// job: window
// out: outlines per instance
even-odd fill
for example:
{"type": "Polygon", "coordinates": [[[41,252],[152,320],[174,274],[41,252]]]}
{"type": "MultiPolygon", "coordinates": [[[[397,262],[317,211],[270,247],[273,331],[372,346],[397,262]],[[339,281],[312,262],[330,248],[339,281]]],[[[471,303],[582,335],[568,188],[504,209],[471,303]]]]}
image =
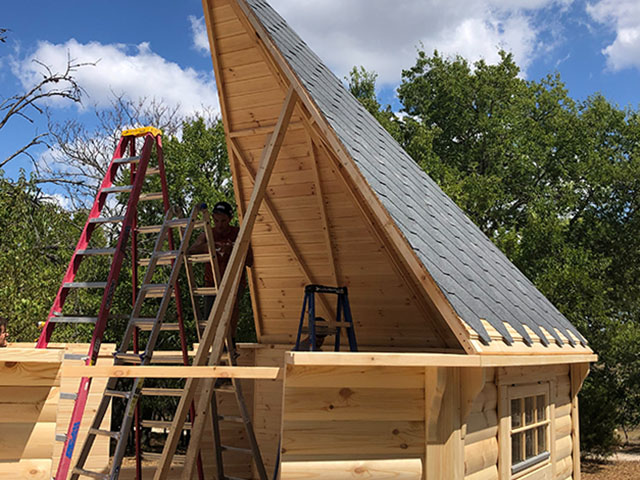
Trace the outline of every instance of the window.
{"type": "Polygon", "coordinates": [[[549,460],[550,455],[549,450],[550,421],[549,414],[549,388],[548,384],[509,387],[509,407],[511,451],[511,472],[513,476],[549,460]]]}

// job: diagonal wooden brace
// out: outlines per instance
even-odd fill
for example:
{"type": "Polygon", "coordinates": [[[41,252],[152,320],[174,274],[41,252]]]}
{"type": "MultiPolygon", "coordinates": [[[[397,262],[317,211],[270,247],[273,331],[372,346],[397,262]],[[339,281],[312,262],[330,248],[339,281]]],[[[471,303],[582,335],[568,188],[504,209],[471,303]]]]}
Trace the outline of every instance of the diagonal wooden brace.
{"type": "MultiPolygon", "coordinates": [[[[205,365],[211,359],[217,363],[222,353],[237,289],[243,270],[252,231],[277,157],[283,142],[297,99],[294,89],[290,86],[275,128],[263,150],[252,194],[235,244],[221,282],[221,287],[209,316],[207,323],[193,363],[194,367],[205,365]]],[[[189,406],[195,395],[197,388],[201,385],[208,386],[202,380],[193,378],[187,380],[153,480],[166,480],[169,474],[172,460],[189,410],[189,406]]],[[[198,451],[204,423],[206,415],[197,415],[194,421],[191,440],[183,474],[190,475],[187,471],[191,469],[189,458],[196,458],[192,453],[198,451]]],[[[209,394],[203,391],[198,404],[197,412],[207,411],[211,401],[211,390],[209,394]]]]}

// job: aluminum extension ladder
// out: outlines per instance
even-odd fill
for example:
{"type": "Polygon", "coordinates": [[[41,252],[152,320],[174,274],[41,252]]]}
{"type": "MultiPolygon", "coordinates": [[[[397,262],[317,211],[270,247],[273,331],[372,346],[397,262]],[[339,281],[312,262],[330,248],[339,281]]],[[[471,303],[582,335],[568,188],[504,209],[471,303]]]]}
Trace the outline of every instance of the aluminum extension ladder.
{"type": "MultiPolygon", "coordinates": [[[[213,238],[205,206],[201,205],[194,208],[188,219],[177,218],[176,212],[172,209],[168,211],[155,243],[140,290],[122,341],[114,356],[116,365],[148,365],[152,360],[154,350],[161,332],[175,330],[174,325],[163,323],[166,314],[172,299],[177,299],[175,289],[184,262],[189,260],[187,255],[190,239],[198,223],[204,228],[208,239],[213,245],[213,238]],[[138,329],[150,331],[143,353],[132,351],[134,334],[138,329]],[[175,250],[168,250],[165,246],[171,236],[171,229],[184,227],[179,248],[175,250]],[[155,317],[142,317],[143,311],[147,305],[144,300],[161,298],[155,317]],[[152,283],[158,279],[157,269],[162,266],[171,266],[171,271],[167,283],[152,283]],[[197,218],[201,213],[203,218],[200,223],[197,218]]],[[[129,388],[118,388],[122,380],[112,377],[107,383],[104,394],[93,420],[76,465],[73,469],[71,479],[75,480],[81,476],[104,479],[118,479],[127,444],[127,438],[134,421],[135,409],[143,393],[144,379],[135,378],[129,388]],[[106,436],[117,441],[109,473],[92,472],[83,468],[90,453],[93,443],[98,435],[106,436]],[[127,401],[119,431],[103,430],[99,428],[113,399],[122,399],[127,401]]],[[[216,265],[214,254],[209,253],[204,260],[216,265]]],[[[211,288],[206,293],[215,295],[215,288],[211,288]]],[[[198,256],[194,261],[202,261],[202,256],[198,256]]],[[[164,394],[155,390],[151,394],[164,394]]],[[[199,470],[202,476],[201,466],[199,470]]]]}

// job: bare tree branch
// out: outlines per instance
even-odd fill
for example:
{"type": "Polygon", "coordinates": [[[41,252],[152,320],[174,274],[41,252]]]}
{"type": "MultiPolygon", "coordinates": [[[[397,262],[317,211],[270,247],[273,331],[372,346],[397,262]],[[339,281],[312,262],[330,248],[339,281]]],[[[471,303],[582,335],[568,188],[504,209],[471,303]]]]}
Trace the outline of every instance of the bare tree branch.
{"type": "Polygon", "coordinates": [[[173,136],[179,133],[184,119],[179,113],[179,106],[170,106],[159,100],[146,98],[131,100],[125,96],[114,94],[111,108],[101,109],[96,106],[93,110],[98,124],[93,130],[89,130],[81,123],[76,120],[72,120],[60,123],[50,120],[49,126],[51,146],[47,154],[40,159],[38,182],[54,184],[64,189],[74,206],[89,207],[106,172],[116,146],[124,129],[152,125],[161,129],[166,136],[173,136]]]}
{"type": "MultiPolygon", "coordinates": [[[[22,118],[30,123],[34,122],[32,117],[33,113],[41,116],[44,112],[44,107],[40,105],[44,101],[57,98],[64,99],[77,103],[81,101],[83,90],[75,79],[74,74],[78,69],[86,66],[95,65],[94,63],[81,63],[74,60],[69,57],[64,72],[55,72],[47,65],[37,60],[32,61],[42,68],[41,79],[26,92],[9,97],[0,101],[0,129],[4,128],[13,118],[22,118]]],[[[0,167],[4,166],[21,154],[26,154],[29,149],[36,145],[44,143],[48,133],[36,134],[32,140],[12,154],[0,162],[0,167]]],[[[0,29],[0,39],[2,36],[6,29],[0,29]]]]}

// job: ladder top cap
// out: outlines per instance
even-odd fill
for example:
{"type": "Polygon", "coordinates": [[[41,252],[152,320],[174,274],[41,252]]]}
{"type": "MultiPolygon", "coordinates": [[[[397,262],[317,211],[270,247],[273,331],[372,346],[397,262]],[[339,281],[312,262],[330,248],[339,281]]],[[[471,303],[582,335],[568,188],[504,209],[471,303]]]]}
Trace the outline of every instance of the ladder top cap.
{"type": "Polygon", "coordinates": [[[150,126],[146,126],[148,127],[143,127],[132,129],[123,130],[122,136],[133,136],[137,137],[146,135],[147,133],[151,133],[155,136],[162,135],[162,131],[160,129],[150,126]]]}

